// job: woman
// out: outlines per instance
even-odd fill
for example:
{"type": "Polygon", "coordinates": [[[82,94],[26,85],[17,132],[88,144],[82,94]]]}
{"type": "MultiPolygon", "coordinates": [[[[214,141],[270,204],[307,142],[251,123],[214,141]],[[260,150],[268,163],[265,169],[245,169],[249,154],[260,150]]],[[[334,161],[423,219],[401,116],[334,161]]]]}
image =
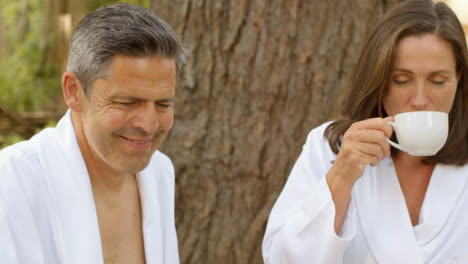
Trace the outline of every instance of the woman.
{"type": "Polygon", "coordinates": [[[355,70],[354,79],[341,119],[321,125],[311,131],[287,182],[271,213],[263,243],[263,255],[266,264],[290,263],[451,263],[468,254],[468,191],[468,143],[468,123],[464,118],[467,112],[467,49],[463,30],[455,14],[443,3],[436,4],[426,0],[410,0],[399,5],[388,12],[372,33],[363,50],[355,70]],[[393,133],[390,122],[396,114],[411,111],[438,111],[449,113],[449,134],[446,144],[436,155],[428,157],[416,157],[389,147],[387,140],[393,133]]]}

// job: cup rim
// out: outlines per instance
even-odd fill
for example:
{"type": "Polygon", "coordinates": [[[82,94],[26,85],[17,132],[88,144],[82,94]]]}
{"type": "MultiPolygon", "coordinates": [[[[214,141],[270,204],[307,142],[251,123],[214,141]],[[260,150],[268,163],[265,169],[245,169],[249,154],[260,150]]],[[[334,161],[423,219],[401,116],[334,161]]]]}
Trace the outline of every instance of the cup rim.
{"type": "Polygon", "coordinates": [[[440,111],[434,111],[425,110],[421,111],[414,111],[402,112],[395,115],[393,116],[396,117],[402,115],[413,113],[432,113],[446,115],[448,116],[448,113],[440,111]]]}

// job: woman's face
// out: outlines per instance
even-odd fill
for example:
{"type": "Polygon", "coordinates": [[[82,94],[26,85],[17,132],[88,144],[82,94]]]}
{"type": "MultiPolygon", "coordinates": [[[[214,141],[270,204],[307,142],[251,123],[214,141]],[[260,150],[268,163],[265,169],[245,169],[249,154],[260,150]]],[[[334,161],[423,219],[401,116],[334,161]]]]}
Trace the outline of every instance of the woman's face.
{"type": "Polygon", "coordinates": [[[395,58],[388,88],[383,97],[383,105],[386,112],[389,116],[393,116],[399,113],[413,111],[439,111],[448,113],[452,106],[456,91],[459,78],[456,71],[456,65],[454,53],[450,43],[437,37],[433,34],[427,34],[418,36],[409,36],[401,39],[397,45],[395,58]]]}

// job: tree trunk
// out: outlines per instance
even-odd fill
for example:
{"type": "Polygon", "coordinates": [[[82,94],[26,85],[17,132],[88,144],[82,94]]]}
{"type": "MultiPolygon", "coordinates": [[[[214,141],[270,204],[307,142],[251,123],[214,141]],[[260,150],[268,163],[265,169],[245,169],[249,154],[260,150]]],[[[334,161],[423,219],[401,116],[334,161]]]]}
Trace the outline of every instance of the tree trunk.
{"type": "Polygon", "coordinates": [[[191,55],[181,77],[177,93],[175,126],[163,149],[172,159],[176,168],[176,221],[180,247],[181,263],[239,263],[262,263],[261,246],[266,223],[271,209],[288,176],[309,131],[314,127],[339,115],[344,90],[349,86],[351,74],[368,30],[384,12],[399,0],[331,0],[327,1],[317,0],[152,0],[152,9],[175,28],[189,48],[191,55]]]}
{"type": "MultiPolygon", "coordinates": [[[[56,74],[60,76],[66,69],[68,61],[68,51],[73,31],[76,27],[81,19],[86,15],[86,5],[82,1],[68,0],[47,0],[45,3],[45,32],[44,37],[47,41],[47,44],[43,53],[40,64],[45,76],[55,75],[56,74]]],[[[53,98],[49,102],[44,108],[50,111],[56,111],[62,113],[68,108],[64,102],[62,93],[60,92],[53,98]]],[[[57,79],[60,83],[60,78],[57,79]]]]}
{"type": "MultiPolygon", "coordinates": [[[[4,59],[4,55],[5,51],[4,48],[5,44],[4,39],[4,27],[2,14],[0,12],[0,60],[2,60],[4,59]]],[[[1,2],[0,4],[0,8],[3,8],[3,6],[1,2]]]]}
{"type": "Polygon", "coordinates": [[[79,21],[84,17],[86,5],[79,1],[67,0],[47,0],[45,26],[47,35],[46,36],[50,42],[44,54],[43,67],[48,68],[52,67],[54,69],[59,72],[65,72],[68,58],[68,51],[73,29],[77,26],[79,21]]]}

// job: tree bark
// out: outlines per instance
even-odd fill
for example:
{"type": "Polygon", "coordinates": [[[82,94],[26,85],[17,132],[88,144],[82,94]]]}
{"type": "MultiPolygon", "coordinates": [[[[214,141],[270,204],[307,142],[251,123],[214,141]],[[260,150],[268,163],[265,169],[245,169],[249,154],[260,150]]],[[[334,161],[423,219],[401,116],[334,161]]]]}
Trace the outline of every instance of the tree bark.
{"type": "Polygon", "coordinates": [[[348,87],[351,75],[367,32],[380,16],[399,0],[331,0],[327,1],[317,0],[152,0],[152,9],[182,35],[191,55],[179,82],[176,104],[176,123],[162,150],[172,158],[176,168],[176,221],[180,247],[181,263],[262,263],[261,246],[266,223],[271,209],[288,176],[309,131],[323,122],[334,118],[339,114],[344,92],[348,87]]]}

